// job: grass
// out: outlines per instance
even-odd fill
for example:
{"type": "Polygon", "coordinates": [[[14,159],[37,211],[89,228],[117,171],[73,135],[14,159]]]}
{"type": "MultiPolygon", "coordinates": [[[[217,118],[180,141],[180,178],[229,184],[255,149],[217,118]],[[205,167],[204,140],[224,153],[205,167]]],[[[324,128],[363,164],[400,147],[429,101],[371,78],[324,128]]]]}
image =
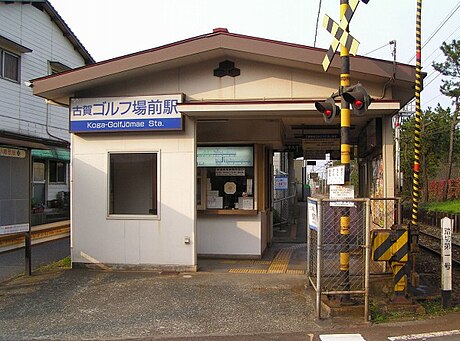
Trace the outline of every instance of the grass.
{"type": "Polygon", "coordinates": [[[71,267],[71,261],[70,256],[68,256],[58,261],[42,266],[37,269],[37,271],[47,271],[57,269],[70,269],[71,267]]]}
{"type": "Polygon", "coordinates": [[[451,312],[460,312],[460,306],[454,306],[448,309],[443,309],[441,300],[427,300],[425,301],[420,301],[419,304],[425,309],[425,313],[421,314],[420,312],[416,314],[412,313],[409,314],[401,311],[390,311],[381,308],[386,306],[383,304],[371,303],[370,305],[371,321],[375,323],[384,323],[397,321],[421,319],[429,317],[441,316],[451,312]]]}
{"type": "Polygon", "coordinates": [[[442,306],[442,302],[439,300],[428,300],[426,301],[421,301],[420,303],[424,308],[426,312],[426,315],[437,316],[442,315],[448,312],[459,312],[460,310],[460,306],[452,306],[451,308],[447,309],[443,309],[442,306]]]}
{"type": "Polygon", "coordinates": [[[436,212],[442,212],[456,214],[460,214],[460,200],[451,200],[453,201],[437,202],[430,202],[423,205],[423,209],[424,208],[429,211],[436,212]]]}
{"type": "Polygon", "coordinates": [[[393,321],[397,321],[401,320],[404,315],[403,313],[399,312],[395,312],[383,310],[381,305],[376,305],[378,304],[371,303],[369,308],[371,317],[371,321],[375,323],[384,323],[393,321]]]}

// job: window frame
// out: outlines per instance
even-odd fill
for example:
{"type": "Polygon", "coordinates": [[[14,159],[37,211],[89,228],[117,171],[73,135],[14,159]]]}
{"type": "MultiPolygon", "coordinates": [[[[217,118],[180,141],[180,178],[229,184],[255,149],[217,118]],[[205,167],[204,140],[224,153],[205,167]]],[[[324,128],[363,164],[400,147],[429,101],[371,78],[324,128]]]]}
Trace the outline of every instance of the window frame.
{"type": "Polygon", "coordinates": [[[21,76],[21,56],[17,54],[7,50],[0,48],[0,55],[1,53],[0,60],[0,76],[1,78],[15,83],[20,84],[21,76]],[[13,79],[5,76],[5,55],[9,55],[15,57],[17,60],[17,79],[13,79]]]}
{"type": "Polygon", "coordinates": [[[160,220],[161,207],[160,194],[160,180],[161,158],[161,154],[160,150],[126,150],[122,151],[111,151],[107,152],[107,162],[106,185],[106,220],[149,220],[153,221],[156,220],[160,220]],[[156,202],[157,214],[110,214],[110,186],[111,168],[110,170],[111,155],[115,154],[156,154],[156,202]]]}
{"type": "Polygon", "coordinates": [[[48,180],[49,184],[57,185],[58,184],[67,184],[68,172],[69,162],[67,162],[60,160],[49,160],[48,163],[48,172],[47,170],[48,176],[48,180]],[[62,163],[64,166],[64,179],[63,181],[59,181],[58,163],[62,163]],[[55,168],[57,181],[52,181],[51,176],[52,163],[56,164],[55,165],[55,168]]]}
{"type": "MultiPolygon", "coordinates": [[[[260,211],[257,184],[258,179],[257,168],[257,152],[255,144],[197,144],[197,148],[202,147],[246,147],[251,148],[252,156],[252,166],[228,166],[224,165],[220,166],[198,166],[196,161],[196,183],[199,177],[201,177],[201,188],[197,187],[196,191],[201,190],[201,205],[196,205],[198,212],[205,212],[208,214],[231,214],[232,212],[236,214],[246,214],[260,211]],[[210,177],[210,169],[223,168],[228,168],[252,168],[252,190],[253,194],[249,197],[253,199],[253,209],[233,208],[207,208],[207,181],[210,177]]],[[[248,180],[247,179],[247,175],[243,176],[248,180]]]]}

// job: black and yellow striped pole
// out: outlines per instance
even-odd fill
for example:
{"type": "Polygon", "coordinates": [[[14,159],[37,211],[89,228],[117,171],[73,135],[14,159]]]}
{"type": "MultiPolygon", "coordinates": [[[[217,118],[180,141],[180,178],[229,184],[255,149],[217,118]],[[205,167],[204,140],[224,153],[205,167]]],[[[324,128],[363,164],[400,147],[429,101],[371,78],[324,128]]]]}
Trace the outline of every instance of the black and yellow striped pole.
{"type": "MultiPolygon", "coordinates": [[[[344,291],[350,291],[349,270],[349,261],[350,257],[349,252],[349,243],[348,239],[349,235],[350,219],[350,212],[349,208],[343,208],[342,215],[340,219],[340,238],[341,242],[340,257],[340,272],[344,291]]],[[[344,100],[342,95],[341,104],[341,164],[345,166],[345,185],[350,185],[350,107],[348,102],[344,100]]],[[[340,82],[341,92],[350,86],[350,65],[349,50],[343,45],[341,45],[340,55],[341,59],[341,67],[340,82]]],[[[348,11],[350,10],[348,0],[340,0],[340,19],[344,20],[348,11]]],[[[350,295],[342,295],[341,302],[346,303],[350,301],[350,295]]],[[[348,24],[345,30],[348,31],[348,24]]]]}
{"type": "Polygon", "coordinates": [[[412,198],[412,207],[411,222],[409,226],[410,235],[411,265],[411,275],[410,277],[412,286],[418,286],[418,278],[415,271],[415,254],[418,248],[418,238],[419,234],[418,227],[418,208],[420,188],[419,178],[420,162],[420,142],[421,120],[421,104],[420,95],[422,88],[421,57],[421,16],[422,0],[417,0],[416,25],[416,60],[415,97],[416,111],[415,116],[414,149],[413,181],[412,198]]]}

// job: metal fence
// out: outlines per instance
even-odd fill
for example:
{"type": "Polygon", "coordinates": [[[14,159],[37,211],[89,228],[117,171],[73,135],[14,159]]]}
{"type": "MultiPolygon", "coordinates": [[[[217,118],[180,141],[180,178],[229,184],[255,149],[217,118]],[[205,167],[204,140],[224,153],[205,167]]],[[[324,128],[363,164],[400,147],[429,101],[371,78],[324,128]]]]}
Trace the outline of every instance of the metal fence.
{"type": "Polygon", "coordinates": [[[309,280],[316,292],[316,299],[317,317],[321,319],[321,295],[331,296],[342,295],[364,295],[365,320],[368,314],[368,286],[370,250],[369,232],[370,204],[370,199],[359,199],[347,200],[348,207],[334,206],[344,204],[338,200],[308,198],[307,264],[307,271],[309,280]],[[340,270],[340,254],[345,248],[349,254],[349,270],[345,272],[340,270]],[[340,219],[344,214],[350,217],[349,231],[348,235],[340,235],[340,219]]]}
{"type": "MultiPolygon", "coordinates": [[[[401,202],[401,198],[370,198],[370,204],[371,208],[370,213],[370,231],[377,229],[389,229],[395,225],[400,225],[402,217],[401,202]]],[[[370,260],[370,274],[379,274],[391,272],[391,268],[389,267],[387,262],[377,262],[370,260]]]]}
{"type": "Polygon", "coordinates": [[[297,198],[296,183],[290,183],[288,190],[275,191],[275,197],[273,201],[274,213],[274,220],[273,224],[274,228],[280,228],[280,227],[294,224],[296,219],[297,215],[295,211],[297,208],[297,198]]]}
{"type": "Polygon", "coordinates": [[[349,295],[361,301],[364,296],[364,319],[367,320],[369,310],[369,278],[371,271],[375,273],[386,272],[386,268],[380,263],[370,261],[370,233],[373,228],[388,228],[400,222],[399,198],[391,198],[372,199],[366,198],[349,200],[345,203],[336,200],[312,198],[308,198],[307,249],[307,266],[308,282],[314,287],[316,294],[317,317],[321,319],[321,301],[322,295],[332,296],[349,295]],[[340,271],[340,252],[347,252],[349,256],[349,271],[340,271]],[[340,221],[342,216],[348,216],[350,220],[348,235],[340,235],[340,221]]]}

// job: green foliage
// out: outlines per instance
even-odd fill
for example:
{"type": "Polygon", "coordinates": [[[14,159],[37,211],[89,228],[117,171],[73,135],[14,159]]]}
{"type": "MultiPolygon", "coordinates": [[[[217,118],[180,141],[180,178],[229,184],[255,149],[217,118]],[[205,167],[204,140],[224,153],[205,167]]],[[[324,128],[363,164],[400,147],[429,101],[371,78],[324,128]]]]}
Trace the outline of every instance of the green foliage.
{"type": "Polygon", "coordinates": [[[449,312],[456,312],[460,311],[460,306],[454,306],[448,309],[443,309],[442,304],[440,300],[423,300],[418,303],[424,308],[425,312],[423,313],[409,313],[402,311],[388,311],[388,303],[376,302],[371,302],[369,309],[370,310],[371,318],[372,322],[377,323],[383,323],[397,321],[401,321],[414,320],[443,315],[449,312]]]}
{"type": "Polygon", "coordinates": [[[378,303],[371,303],[369,307],[371,317],[371,321],[375,323],[384,323],[394,321],[399,321],[403,319],[405,314],[401,312],[397,312],[389,311],[386,308],[386,304],[382,305],[381,303],[377,304],[378,303]]]}
{"type": "Polygon", "coordinates": [[[48,271],[56,269],[70,269],[71,267],[71,260],[70,256],[68,256],[58,261],[40,267],[35,271],[48,271]]]}
{"type": "Polygon", "coordinates": [[[439,300],[428,300],[419,302],[423,307],[425,309],[425,313],[426,315],[435,316],[443,315],[448,312],[456,312],[460,311],[460,307],[458,306],[454,306],[448,309],[443,309],[442,306],[442,302],[439,300]]]}
{"type": "Polygon", "coordinates": [[[456,214],[460,214],[460,200],[453,200],[455,201],[435,202],[426,203],[423,207],[429,211],[436,212],[442,212],[456,214]]]}
{"type": "MultiPolygon", "coordinates": [[[[427,186],[426,179],[434,179],[439,173],[442,165],[447,158],[449,147],[449,135],[451,111],[450,108],[445,109],[438,105],[435,109],[429,108],[421,114],[421,119],[420,146],[421,162],[420,179],[421,187],[427,186]]],[[[401,125],[401,138],[400,142],[401,150],[401,169],[404,175],[404,184],[403,191],[404,195],[410,196],[412,188],[413,162],[414,158],[414,143],[415,117],[411,117],[401,125]]]]}
{"type": "Polygon", "coordinates": [[[443,94],[449,97],[454,98],[460,98],[460,40],[453,40],[452,43],[448,44],[446,42],[442,42],[441,49],[447,59],[441,63],[433,63],[433,68],[444,76],[450,77],[442,80],[442,84],[440,90],[443,94]]]}

